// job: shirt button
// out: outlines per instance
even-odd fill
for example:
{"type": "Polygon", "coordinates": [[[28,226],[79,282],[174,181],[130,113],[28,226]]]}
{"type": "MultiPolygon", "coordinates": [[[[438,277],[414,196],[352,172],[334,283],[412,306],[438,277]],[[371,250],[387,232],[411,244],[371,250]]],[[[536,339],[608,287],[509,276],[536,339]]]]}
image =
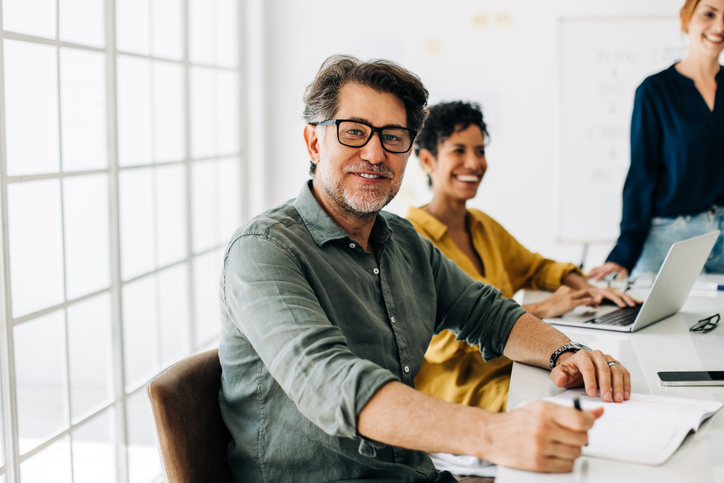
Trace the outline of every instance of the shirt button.
{"type": "Polygon", "coordinates": [[[410,372],[410,370],[409,366],[405,366],[404,369],[405,372],[408,373],[410,372]]]}
{"type": "Polygon", "coordinates": [[[350,248],[354,249],[356,247],[355,243],[350,243],[349,246],[350,248]]]}
{"type": "Polygon", "coordinates": [[[390,320],[391,320],[392,323],[395,323],[396,321],[396,319],[393,315],[390,320]]]}
{"type": "Polygon", "coordinates": [[[379,274],[379,270],[378,268],[374,268],[373,271],[374,274],[379,274]]]}

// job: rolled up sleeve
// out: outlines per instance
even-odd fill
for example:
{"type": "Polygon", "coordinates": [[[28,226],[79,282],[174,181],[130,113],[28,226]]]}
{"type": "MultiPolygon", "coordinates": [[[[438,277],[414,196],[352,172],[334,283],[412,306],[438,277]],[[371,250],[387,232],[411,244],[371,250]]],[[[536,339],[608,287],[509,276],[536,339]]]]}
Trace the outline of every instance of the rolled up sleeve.
{"type": "Polygon", "coordinates": [[[499,290],[494,287],[472,279],[436,248],[432,247],[430,254],[438,296],[438,324],[435,330],[437,334],[446,329],[455,334],[458,340],[464,340],[470,345],[480,346],[484,360],[491,360],[502,355],[510,333],[515,323],[526,311],[513,300],[503,298],[499,290]]]}
{"type": "Polygon", "coordinates": [[[509,276],[513,291],[515,292],[522,288],[528,288],[542,290],[554,291],[560,287],[565,276],[573,272],[583,276],[579,268],[570,263],[561,263],[544,257],[538,253],[532,252],[520,243],[506,230],[493,220],[487,223],[494,229],[496,242],[500,244],[500,251],[504,258],[504,267],[509,276]]]}

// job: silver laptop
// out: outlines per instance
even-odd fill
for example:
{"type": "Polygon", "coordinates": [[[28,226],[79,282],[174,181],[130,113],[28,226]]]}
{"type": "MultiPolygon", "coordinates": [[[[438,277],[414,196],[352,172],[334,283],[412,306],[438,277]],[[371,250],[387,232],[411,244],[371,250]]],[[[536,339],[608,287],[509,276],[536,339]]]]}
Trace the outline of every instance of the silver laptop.
{"type": "Polygon", "coordinates": [[[581,311],[576,310],[559,318],[544,319],[548,323],[561,325],[627,332],[633,332],[675,314],[682,308],[720,233],[718,230],[713,232],[676,243],[672,245],[644,303],[634,308],[620,308],[611,306],[600,306],[595,312],[591,309],[581,311]]]}

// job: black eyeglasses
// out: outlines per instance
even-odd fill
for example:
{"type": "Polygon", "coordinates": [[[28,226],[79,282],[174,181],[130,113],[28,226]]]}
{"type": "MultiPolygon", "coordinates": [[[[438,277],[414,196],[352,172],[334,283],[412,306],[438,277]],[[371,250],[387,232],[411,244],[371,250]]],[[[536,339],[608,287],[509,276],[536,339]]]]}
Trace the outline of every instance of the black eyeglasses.
{"type": "Polygon", "coordinates": [[[345,119],[337,119],[335,120],[327,120],[317,123],[311,124],[322,126],[333,125],[337,125],[337,137],[340,144],[350,147],[362,147],[366,145],[375,133],[379,133],[381,144],[384,149],[391,153],[404,153],[409,151],[412,146],[416,135],[416,131],[407,128],[395,126],[389,126],[380,128],[372,126],[364,122],[345,119]]]}
{"type": "Polygon", "coordinates": [[[718,313],[704,319],[699,320],[698,323],[691,327],[689,331],[696,332],[706,333],[710,332],[716,328],[720,319],[720,314],[718,313]]]}

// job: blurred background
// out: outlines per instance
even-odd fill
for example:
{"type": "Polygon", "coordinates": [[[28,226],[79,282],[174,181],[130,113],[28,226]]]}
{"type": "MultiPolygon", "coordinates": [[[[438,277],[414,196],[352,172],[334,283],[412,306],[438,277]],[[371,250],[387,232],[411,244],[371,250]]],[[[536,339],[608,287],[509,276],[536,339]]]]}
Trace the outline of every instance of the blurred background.
{"type": "MultiPolygon", "coordinates": [[[[79,482],[155,482],[164,480],[154,441],[155,430],[144,388],[150,377],[185,356],[216,345],[219,325],[217,291],[223,251],[232,231],[252,216],[296,195],[307,178],[308,160],[302,137],[302,94],[326,56],[336,53],[395,60],[420,76],[430,92],[431,103],[459,99],[480,102],[489,128],[488,171],[474,206],[492,215],[524,245],[551,258],[592,267],[602,263],[618,234],[621,189],[628,166],[628,128],[635,87],[646,77],[679,59],[687,41],[678,28],[678,10],[684,0],[489,0],[440,2],[429,0],[347,2],[315,0],[0,0],[0,212],[2,216],[0,278],[4,296],[0,301],[0,483],[79,482]]],[[[415,155],[411,156],[401,192],[388,209],[403,216],[408,206],[425,204],[431,196],[415,155]]]]}

